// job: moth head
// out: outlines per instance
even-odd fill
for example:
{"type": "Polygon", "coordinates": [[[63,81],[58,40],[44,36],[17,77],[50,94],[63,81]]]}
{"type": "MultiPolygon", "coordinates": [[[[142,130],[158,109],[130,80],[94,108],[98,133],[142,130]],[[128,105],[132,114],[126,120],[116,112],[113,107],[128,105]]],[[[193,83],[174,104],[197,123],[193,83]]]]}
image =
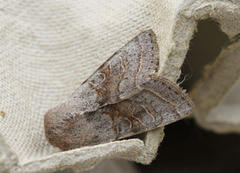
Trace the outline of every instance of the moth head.
{"type": "MultiPolygon", "coordinates": [[[[98,124],[103,121],[100,120],[101,116],[95,116],[95,112],[91,113],[90,112],[80,113],[79,112],[78,108],[74,103],[66,102],[50,110],[46,113],[44,117],[45,135],[47,139],[53,146],[57,146],[63,151],[82,147],[87,146],[98,144],[100,138],[104,138],[104,134],[101,130],[102,124],[98,124]]],[[[105,121],[106,118],[107,117],[102,117],[105,121]]],[[[108,119],[109,125],[111,125],[109,120],[108,119]]]]}

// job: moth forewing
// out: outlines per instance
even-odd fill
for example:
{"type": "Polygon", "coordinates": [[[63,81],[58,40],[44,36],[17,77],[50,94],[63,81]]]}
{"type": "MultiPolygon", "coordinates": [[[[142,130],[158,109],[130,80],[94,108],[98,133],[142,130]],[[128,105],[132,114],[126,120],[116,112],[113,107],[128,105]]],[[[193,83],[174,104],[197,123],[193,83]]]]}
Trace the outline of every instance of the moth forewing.
{"type": "Polygon", "coordinates": [[[157,128],[181,119],[190,114],[194,106],[190,98],[174,83],[163,77],[155,77],[158,66],[159,54],[155,35],[150,29],[141,33],[135,37],[111,57],[81,85],[65,103],[61,104],[50,110],[45,114],[44,121],[45,133],[46,137],[51,144],[58,147],[62,150],[69,150],[85,146],[89,146],[121,139],[157,128]]]}

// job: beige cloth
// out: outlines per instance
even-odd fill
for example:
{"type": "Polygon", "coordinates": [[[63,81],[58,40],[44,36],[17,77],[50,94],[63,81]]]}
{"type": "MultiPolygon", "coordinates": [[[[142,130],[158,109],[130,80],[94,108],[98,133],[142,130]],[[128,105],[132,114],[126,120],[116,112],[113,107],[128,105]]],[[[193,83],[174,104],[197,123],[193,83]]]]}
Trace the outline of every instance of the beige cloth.
{"type": "MultiPolygon", "coordinates": [[[[240,33],[240,0],[197,0],[124,0],[120,1],[110,0],[93,0],[89,1],[79,0],[44,0],[40,1],[28,0],[0,0],[0,110],[5,112],[5,117],[0,117],[0,172],[49,172],[71,167],[78,171],[91,169],[100,161],[113,158],[122,158],[148,164],[155,158],[159,144],[163,138],[163,128],[148,132],[144,141],[134,139],[115,142],[63,152],[49,144],[44,137],[43,116],[48,109],[63,101],[90,75],[110,56],[135,36],[146,29],[151,29],[156,33],[160,50],[160,65],[158,75],[164,75],[174,82],[180,76],[180,68],[183,62],[189,46],[189,42],[193,35],[197,25],[198,20],[212,18],[220,23],[221,28],[231,39],[240,33]]],[[[197,107],[195,116],[199,123],[205,127],[206,118],[201,118],[209,113],[203,111],[204,99],[208,99],[208,95],[204,95],[199,99],[204,82],[198,84],[198,89],[194,90],[193,95],[197,107]]],[[[226,132],[233,124],[229,122],[222,121],[220,126],[216,126],[218,117],[213,115],[211,120],[215,125],[208,125],[208,129],[219,129],[222,125],[226,126],[226,132]]],[[[218,98],[213,98],[209,110],[218,103],[218,98]]],[[[231,86],[234,84],[238,77],[234,77],[227,85],[231,86]]],[[[221,93],[228,91],[230,87],[222,87],[221,93]]],[[[234,53],[228,62],[237,58],[234,53]]],[[[228,71],[223,73],[231,76],[232,71],[228,71]]],[[[235,122],[235,130],[240,131],[235,122]]],[[[234,68],[238,64],[231,63],[234,68]]],[[[223,79],[222,84],[227,84],[223,79]]],[[[224,54],[228,55],[228,49],[224,54]]],[[[224,65],[225,61],[219,61],[224,65]]]]}

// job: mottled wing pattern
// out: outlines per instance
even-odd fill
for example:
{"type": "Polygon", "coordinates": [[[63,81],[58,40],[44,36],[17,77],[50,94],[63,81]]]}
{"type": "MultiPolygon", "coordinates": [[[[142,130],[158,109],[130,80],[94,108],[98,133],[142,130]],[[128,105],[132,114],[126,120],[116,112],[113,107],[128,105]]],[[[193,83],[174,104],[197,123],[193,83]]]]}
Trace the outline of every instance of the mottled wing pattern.
{"type": "Polygon", "coordinates": [[[72,98],[76,99],[77,102],[82,105],[82,110],[90,112],[90,111],[94,111],[100,107],[110,104],[117,103],[124,99],[126,99],[140,91],[138,87],[146,78],[146,77],[156,72],[158,66],[158,62],[159,58],[158,48],[155,35],[150,29],[146,31],[141,33],[128,43],[124,47],[118,51],[108,60],[73,93],[72,98]]]}
{"type": "MultiPolygon", "coordinates": [[[[191,113],[194,106],[193,102],[191,100],[178,86],[167,79],[162,77],[156,77],[154,76],[142,84],[143,90],[139,93],[132,97],[127,100],[129,102],[128,107],[121,110],[126,110],[124,114],[128,120],[129,124],[127,129],[124,124],[125,133],[118,133],[118,138],[123,138],[140,133],[151,130],[155,128],[164,126],[186,117],[191,113]]],[[[118,123],[120,130],[121,128],[121,123],[118,123]]]]}
{"type": "Polygon", "coordinates": [[[104,143],[124,138],[160,127],[181,119],[190,114],[194,105],[190,99],[177,85],[162,77],[155,76],[158,65],[158,48],[154,33],[150,30],[141,33],[128,43],[108,60],[73,93],[69,100],[64,103],[57,106],[46,113],[44,119],[45,133],[47,138],[51,144],[58,147],[62,150],[67,150],[104,143]]]}
{"type": "Polygon", "coordinates": [[[191,113],[194,106],[193,103],[187,95],[178,87],[170,81],[165,78],[161,77],[153,77],[155,78],[150,78],[145,82],[143,84],[143,90],[137,94],[130,98],[115,104],[108,105],[99,109],[96,111],[85,115],[85,119],[91,119],[90,122],[94,122],[94,133],[95,135],[93,139],[99,139],[95,142],[91,141],[88,145],[97,144],[98,141],[107,142],[128,137],[134,135],[151,130],[155,128],[164,126],[168,124],[172,123],[185,117],[191,113]],[[102,128],[102,126],[107,126],[106,128],[102,128]]]}

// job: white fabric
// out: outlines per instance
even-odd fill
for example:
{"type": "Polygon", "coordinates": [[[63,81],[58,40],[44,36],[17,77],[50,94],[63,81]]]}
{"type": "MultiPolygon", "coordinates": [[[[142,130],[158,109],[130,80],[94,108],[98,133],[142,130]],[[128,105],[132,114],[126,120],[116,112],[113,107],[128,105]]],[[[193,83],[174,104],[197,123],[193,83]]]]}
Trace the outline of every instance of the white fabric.
{"type": "Polygon", "coordinates": [[[240,80],[239,80],[236,85],[218,106],[211,110],[211,111],[207,117],[206,116],[207,121],[212,122],[213,122],[217,120],[219,121],[215,123],[228,123],[232,125],[234,124],[239,126],[240,124],[240,89],[239,91],[240,85],[240,80]]]}
{"type": "Polygon", "coordinates": [[[61,153],[58,148],[53,147],[45,140],[43,124],[43,115],[48,109],[63,101],[90,75],[110,56],[135,36],[146,29],[151,29],[156,33],[160,50],[160,60],[159,75],[167,76],[171,80],[176,81],[180,73],[180,68],[183,62],[198,20],[202,19],[213,18],[221,24],[221,29],[232,38],[240,32],[239,16],[239,1],[215,0],[208,1],[201,0],[197,1],[191,0],[124,0],[120,1],[110,0],[93,0],[89,1],[79,0],[43,0],[39,1],[29,0],[0,0],[0,110],[6,113],[5,117],[0,117],[0,172],[48,172],[71,167],[79,171],[90,169],[103,160],[113,158],[122,158],[148,164],[155,158],[158,146],[163,137],[163,128],[148,132],[144,142],[138,139],[134,139],[100,145],[92,147],[86,147],[61,153]]]}
{"type": "Polygon", "coordinates": [[[198,123],[203,127],[207,129],[213,130],[220,133],[235,132],[240,132],[240,107],[239,109],[240,101],[240,57],[240,41],[237,41],[221,52],[219,56],[215,62],[205,67],[204,76],[198,83],[191,93],[197,106],[195,111],[194,116],[198,123]]]}

